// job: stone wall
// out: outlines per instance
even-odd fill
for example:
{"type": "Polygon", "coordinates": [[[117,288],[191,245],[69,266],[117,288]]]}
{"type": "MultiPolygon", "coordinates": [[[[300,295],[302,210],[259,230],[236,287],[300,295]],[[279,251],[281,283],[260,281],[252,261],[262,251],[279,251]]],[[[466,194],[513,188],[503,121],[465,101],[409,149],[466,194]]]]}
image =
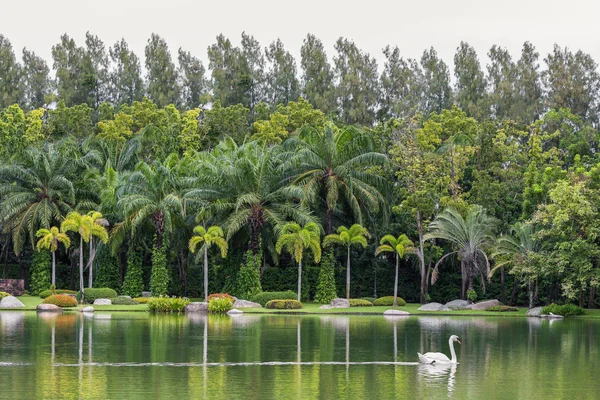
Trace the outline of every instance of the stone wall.
{"type": "Polygon", "coordinates": [[[20,279],[0,279],[0,291],[6,292],[12,295],[19,296],[24,294],[24,280],[20,279]]]}

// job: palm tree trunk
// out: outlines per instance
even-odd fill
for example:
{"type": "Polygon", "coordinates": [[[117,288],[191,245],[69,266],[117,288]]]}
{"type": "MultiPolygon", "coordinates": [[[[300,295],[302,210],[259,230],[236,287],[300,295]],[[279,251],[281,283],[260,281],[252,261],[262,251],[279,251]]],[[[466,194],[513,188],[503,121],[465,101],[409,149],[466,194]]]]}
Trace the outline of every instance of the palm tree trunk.
{"type": "Polygon", "coordinates": [[[533,288],[532,283],[530,280],[528,283],[529,305],[529,309],[533,308],[534,296],[533,288]]]}
{"type": "Polygon", "coordinates": [[[503,304],[506,304],[505,287],[505,278],[504,267],[501,267],[501,282],[500,291],[501,289],[500,299],[503,304]]]}
{"type": "Polygon", "coordinates": [[[394,291],[394,295],[393,306],[396,307],[397,305],[397,299],[398,279],[399,259],[397,252],[396,254],[396,258],[395,275],[394,291]]]}
{"type": "Polygon", "coordinates": [[[55,272],[56,268],[55,255],[55,251],[53,251],[52,254],[52,282],[51,284],[54,288],[56,284],[55,279],[55,272]]]}
{"type": "Polygon", "coordinates": [[[350,247],[348,247],[347,258],[347,267],[346,286],[346,299],[350,300],[350,247]]]}
{"type": "Polygon", "coordinates": [[[591,286],[589,292],[588,304],[588,308],[591,309],[595,308],[594,305],[595,291],[595,287],[591,286]]]}
{"type": "Polygon", "coordinates": [[[94,255],[93,238],[94,237],[90,236],[89,247],[90,245],[89,252],[89,259],[88,266],[89,270],[88,275],[88,288],[92,288],[93,280],[93,265],[94,255]]]}
{"type": "Polygon", "coordinates": [[[297,294],[298,298],[298,302],[302,301],[301,300],[301,289],[302,271],[302,261],[300,260],[298,264],[298,292],[297,294]]]}
{"type": "Polygon", "coordinates": [[[328,207],[326,214],[326,235],[331,234],[332,232],[332,226],[333,210],[330,210],[328,207]]]}
{"type": "Polygon", "coordinates": [[[425,305],[427,296],[428,270],[426,269],[424,257],[424,247],[423,228],[420,211],[417,211],[416,220],[419,239],[419,251],[418,256],[420,267],[421,278],[420,297],[420,303],[425,305]]]}
{"type": "Polygon", "coordinates": [[[83,236],[80,235],[80,249],[79,253],[80,279],[80,285],[81,301],[83,304],[84,296],[84,286],[83,265],[83,236]]]}
{"type": "Polygon", "coordinates": [[[461,289],[461,299],[465,300],[466,298],[466,294],[467,278],[465,266],[463,260],[461,260],[461,276],[462,280],[461,289]]]}
{"type": "Polygon", "coordinates": [[[208,264],[207,247],[205,247],[204,252],[204,286],[205,302],[208,302],[208,264]]]}

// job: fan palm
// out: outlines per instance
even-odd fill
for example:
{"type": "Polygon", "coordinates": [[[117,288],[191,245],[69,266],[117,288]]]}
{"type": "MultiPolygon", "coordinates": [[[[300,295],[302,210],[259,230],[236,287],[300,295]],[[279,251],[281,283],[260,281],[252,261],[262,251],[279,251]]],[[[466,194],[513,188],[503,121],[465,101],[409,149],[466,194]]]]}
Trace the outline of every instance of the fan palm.
{"type": "Polygon", "coordinates": [[[404,233],[397,238],[392,235],[386,235],[380,239],[380,245],[376,250],[375,255],[378,255],[384,252],[394,253],[396,262],[395,270],[394,293],[394,297],[393,306],[397,306],[398,273],[399,267],[399,259],[405,257],[406,255],[415,251],[414,244],[404,233]]]}
{"type": "Polygon", "coordinates": [[[477,273],[481,276],[485,291],[484,276],[487,276],[490,270],[490,265],[485,248],[493,243],[492,229],[494,222],[480,206],[474,206],[469,209],[466,219],[454,208],[448,208],[438,215],[429,227],[429,231],[425,236],[425,240],[434,239],[441,239],[446,240],[453,244],[455,250],[441,257],[436,264],[432,273],[432,285],[436,282],[439,275],[439,265],[449,256],[457,254],[461,264],[462,284],[460,297],[465,298],[466,290],[472,290],[473,278],[477,273]]]}
{"type": "Polygon", "coordinates": [[[301,301],[302,263],[304,250],[311,249],[316,263],[320,262],[321,254],[320,238],[321,228],[316,223],[312,222],[308,223],[303,227],[293,221],[284,225],[276,244],[276,250],[279,255],[284,248],[298,263],[298,301],[301,301]]]}
{"type": "Polygon", "coordinates": [[[56,282],[56,264],[55,253],[58,248],[58,244],[62,243],[66,249],[70,246],[70,240],[68,236],[64,233],[60,232],[58,228],[53,226],[49,229],[42,228],[37,231],[36,235],[39,239],[36,246],[39,252],[42,249],[49,249],[52,254],[52,272],[51,283],[55,288],[56,282]]]}
{"type": "Polygon", "coordinates": [[[290,181],[302,189],[303,197],[314,204],[320,195],[324,197],[326,209],[326,234],[332,233],[333,219],[334,213],[341,198],[352,213],[355,220],[362,224],[363,218],[363,211],[367,209],[371,212],[378,212],[384,203],[382,192],[388,185],[383,177],[368,171],[369,167],[386,163],[388,157],[376,151],[376,147],[372,137],[355,128],[337,130],[332,124],[321,130],[308,126],[301,129],[298,136],[287,140],[284,146],[291,150],[286,166],[290,174],[290,181]]]}
{"type": "Polygon", "coordinates": [[[347,248],[346,294],[346,298],[350,299],[350,272],[351,264],[350,253],[351,247],[356,246],[367,247],[367,238],[370,236],[367,230],[359,224],[354,224],[349,229],[343,225],[339,227],[336,234],[329,234],[324,239],[323,246],[326,247],[333,244],[341,245],[347,248]]]}
{"type": "Polygon", "coordinates": [[[212,245],[216,245],[219,249],[223,258],[227,257],[228,244],[224,237],[223,230],[217,226],[212,226],[206,229],[202,226],[196,226],[193,231],[196,234],[189,239],[189,248],[192,253],[194,253],[198,245],[202,245],[201,249],[204,254],[204,293],[205,302],[208,302],[208,250],[212,245]]]}

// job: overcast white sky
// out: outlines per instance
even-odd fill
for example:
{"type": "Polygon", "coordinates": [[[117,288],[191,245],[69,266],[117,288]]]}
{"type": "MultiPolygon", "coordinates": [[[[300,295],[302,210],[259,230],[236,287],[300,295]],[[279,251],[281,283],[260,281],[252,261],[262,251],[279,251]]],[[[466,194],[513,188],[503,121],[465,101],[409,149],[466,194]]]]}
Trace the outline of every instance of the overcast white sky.
{"type": "Polygon", "coordinates": [[[377,58],[381,70],[383,63],[381,49],[387,45],[398,45],[405,57],[419,58],[425,48],[433,45],[444,60],[450,64],[460,40],[466,40],[477,49],[483,65],[488,61],[485,55],[493,43],[504,46],[517,58],[524,41],[532,41],[543,59],[555,43],[590,53],[596,61],[600,61],[600,39],[598,18],[600,3],[586,0],[477,0],[385,1],[381,0],[353,1],[303,0],[289,3],[279,0],[184,1],[178,0],[62,0],[53,2],[37,0],[0,0],[0,32],[9,38],[20,58],[22,48],[26,46],[51,62],[51,47],[58,42],[61,34],[66,32],[81,45],[86,31],[97,34],[108,47],[123,36],[143,62],[144,46],[151,33],[155,32],[165,38],[174,54],[179,47],[185,48],[206,62],[206,49],[221,32],[238,44],[242,30],[252,34],[265,46],[279,37],[299,62],[299,49],[307,32],[313,33],[324,42],[331,62],[333,54],[333,42],[341,36],[353,39],[358,46],[377,58]]]}

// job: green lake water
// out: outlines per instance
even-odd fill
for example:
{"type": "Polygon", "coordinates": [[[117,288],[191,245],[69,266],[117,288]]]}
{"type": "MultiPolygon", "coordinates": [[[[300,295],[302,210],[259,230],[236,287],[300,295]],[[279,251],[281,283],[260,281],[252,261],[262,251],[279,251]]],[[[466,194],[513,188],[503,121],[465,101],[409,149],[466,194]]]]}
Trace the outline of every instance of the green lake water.
{"type": "Polygon", "coordinates": [[[0,397],[8,399],[158,399],[386,399],[596,399],[600,397],[600,321],[587,319],[557,321],[503,317],[407,317],[387,319],[382,316],[303,316],[245,315],[236,317],[176,316],[154,316],[143,313],[96,313],[92,318],[69,312],[59,316],[39,316],[32,312],[0,312],[0,397]],[[459,365],[449,368],[417,365],[417,352],[440,351],[449,355],[448,337],[453,334],[460,335],[463,345],[456,345],[459,365]]]}

